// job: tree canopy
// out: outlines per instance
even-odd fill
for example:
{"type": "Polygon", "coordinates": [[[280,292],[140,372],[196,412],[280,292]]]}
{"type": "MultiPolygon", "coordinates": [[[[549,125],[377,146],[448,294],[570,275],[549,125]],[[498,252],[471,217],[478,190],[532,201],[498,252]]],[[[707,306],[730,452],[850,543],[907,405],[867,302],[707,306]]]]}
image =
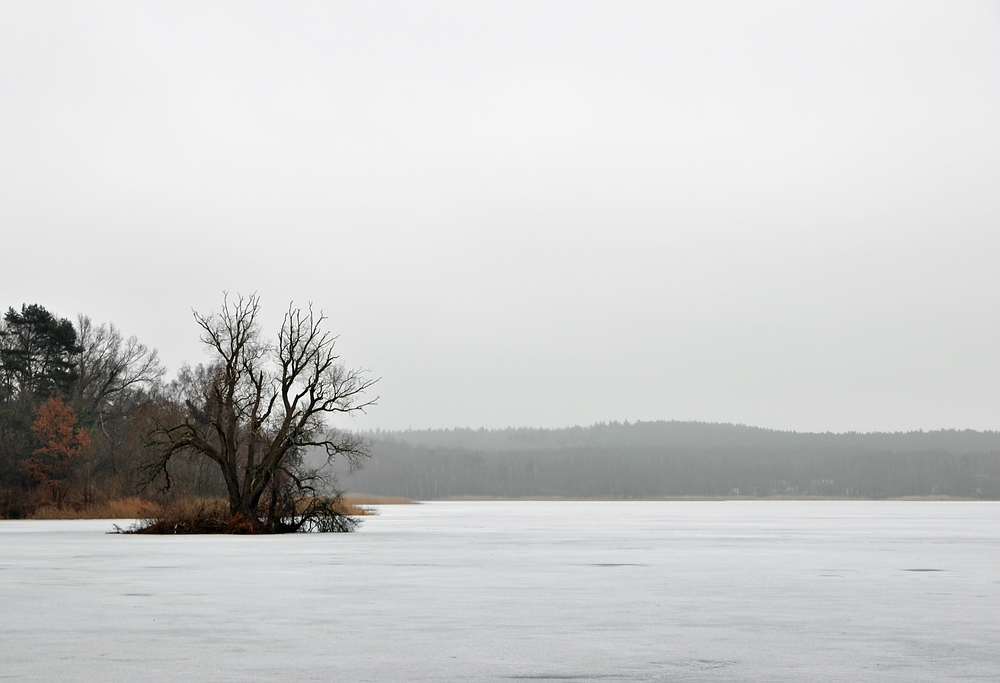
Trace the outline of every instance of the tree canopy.
{"type": "Polygon", "coordinates": [[[4,392],[8,398],[25,397],[46,398],[57,393],[69,391],[76,377],[75,356],[83,350],[77,340],[77,333],[70,320],[57,318],[39,304],[23,305],[20,312],[11,307],[4,316],[4,325],[0,330],[0,369],[2,373],[4,392]]]}

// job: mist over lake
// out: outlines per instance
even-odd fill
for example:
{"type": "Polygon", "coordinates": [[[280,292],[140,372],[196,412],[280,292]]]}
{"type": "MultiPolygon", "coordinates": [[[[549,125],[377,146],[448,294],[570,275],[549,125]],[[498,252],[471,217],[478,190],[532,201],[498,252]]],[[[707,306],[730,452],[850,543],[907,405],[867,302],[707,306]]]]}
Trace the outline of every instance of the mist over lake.
{"type": "Polygon", "coordinates": [[[441,502],[383,507],[354,534],[298,534],[262,537],[135,537],[108,535],[109,521],[0,521],[0,654],[5,678],[18,681],[261,681],[285,680],[418,681],[602,680],[609,681],[920,681],[989,680],[1000,667],[1000,505],[994,502],[796,501],[658,502],[441,502]]]}

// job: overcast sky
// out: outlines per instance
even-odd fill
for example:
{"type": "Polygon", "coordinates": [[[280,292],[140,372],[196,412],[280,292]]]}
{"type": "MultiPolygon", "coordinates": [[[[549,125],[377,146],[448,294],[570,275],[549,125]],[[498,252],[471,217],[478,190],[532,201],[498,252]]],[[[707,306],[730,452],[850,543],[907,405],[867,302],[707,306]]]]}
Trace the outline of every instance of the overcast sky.
{"type": "Polygon", "coordinates": [[[614,420],[689,419],[801,430],[1000,429],[1000,6],[995,2],[708,2],[204,3],[46,3],[33,1],[0,4],[0,307],[38,302],[61,316],[111,321],[159,351],[169,369],[206,359],[190,312],[218,309],[223,291],[260,293],[272,332],[290,300],[327,311],[345,360],[381,376],[379,405],[355,427],[564,426],[614,420]]]}

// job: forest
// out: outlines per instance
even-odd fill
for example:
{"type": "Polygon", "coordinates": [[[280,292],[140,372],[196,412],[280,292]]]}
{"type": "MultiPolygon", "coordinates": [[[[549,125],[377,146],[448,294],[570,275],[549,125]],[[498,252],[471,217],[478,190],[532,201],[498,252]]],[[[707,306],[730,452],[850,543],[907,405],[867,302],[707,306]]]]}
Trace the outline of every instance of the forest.
{"type": "MultiPolygon", "coordinates": [[[[7,309],[0,324],[0,517],[23,517],[47,510],[67,510],[99,507],[115,501],[130,501],[131,506],[119,506],[123,513],[143,512],[142,502],[154,503],[165,498],[146,484],[144,472],[150,456],[149,434],[158,419],[179,402],[181,389],[193,371],[183,367],[174,381],[164,382],[165,371],[156,352],[132,336],[127,337],[113,324],[96,324],[83,314],[74,321],[56,316],[39,304],[7,309]]],[[[171,496],[212,496],[219,492],[219,476],[203,463],[188,462],[179,467],[171,496]]]]}
{"type": "Polygon", "coordinates": [[[370,433],[375,448],[365,469],[345,480],[350,489],[376,494],[425,499],[474,497],[495,498],[570,498],[597,499],[833,497],[875,499],[913,497],[1000,499],[1000,433],[950,430],[900,433],[799,433],[728,424],[659,421],[605,424],[561,429],[477,429],[384,431],[370,433]]]}

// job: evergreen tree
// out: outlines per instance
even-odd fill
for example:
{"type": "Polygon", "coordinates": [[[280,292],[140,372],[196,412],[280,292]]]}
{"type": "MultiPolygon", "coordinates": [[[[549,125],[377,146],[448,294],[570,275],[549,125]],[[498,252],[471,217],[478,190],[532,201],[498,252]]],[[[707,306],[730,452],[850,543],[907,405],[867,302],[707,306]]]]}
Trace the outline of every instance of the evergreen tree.
{"type": "Polygon", "coordinates": [[[37,406],[51,397],[70,393],[76,376],[76,357],[81,351],[73,325],[69,320],[58,318],[38,304],[22,305],[20,312],[11,307],[7,312],[0,327],[0,488],[17,484],[25,474],[19,464],[32,453],[31,426],[34,420],[34,411],[37,406]]]}
{"type": "Polygon", "coordinates": [[[39,304],[23,305],[20,312],[11,307],[4,316],[4,325],[0,332],[0,369],[2,373],[3,393],[6,400],[26,400],[33,404],[60,393],[69,393],[76,375],[74,357],[82,351],[77,341],[77,334],[70,320],[57,318],[39,304]]]}

